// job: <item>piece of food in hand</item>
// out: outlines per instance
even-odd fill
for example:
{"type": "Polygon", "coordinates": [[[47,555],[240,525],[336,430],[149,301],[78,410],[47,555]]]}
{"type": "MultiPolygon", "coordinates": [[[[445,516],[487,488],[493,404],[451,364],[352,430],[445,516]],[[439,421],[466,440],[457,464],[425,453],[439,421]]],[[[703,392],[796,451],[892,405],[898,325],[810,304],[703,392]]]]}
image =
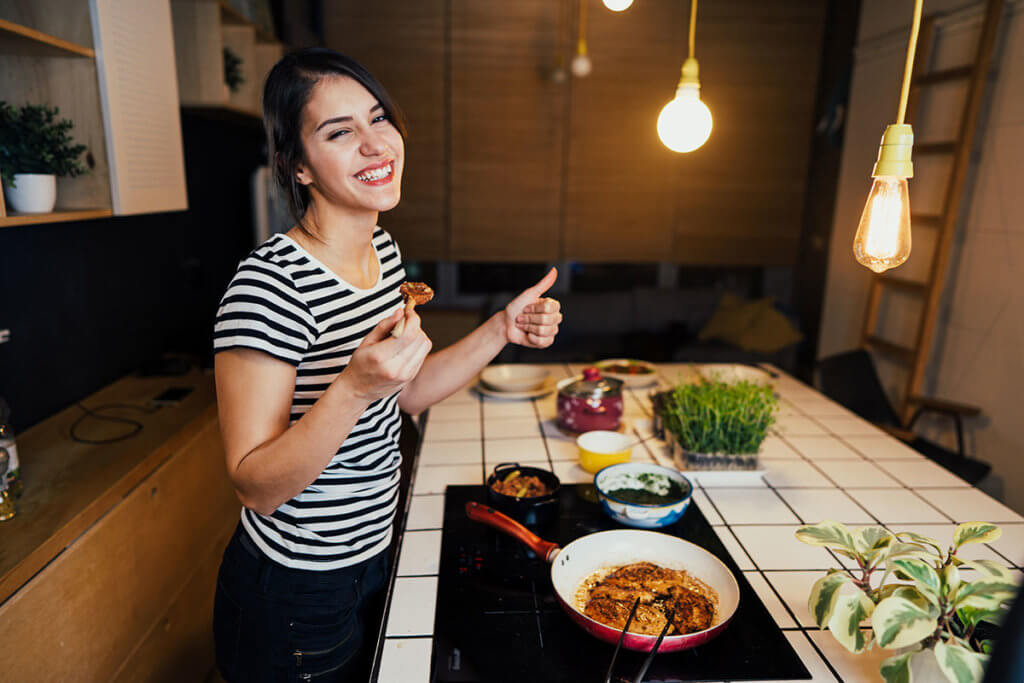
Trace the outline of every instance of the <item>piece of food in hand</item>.
{"type": "MultiPolygon", "coordinates": [[[[424,283],[418,282],[405,282],[400,285],[400,291],[402,295],[406,311],[411,312],[416,305],[428,303],[433,297],[434,293],[432,289],[424,283]]],[[[402,317],[392,330],[393,337],[400,337],[404,331],[406,318],[402,317]]]]}

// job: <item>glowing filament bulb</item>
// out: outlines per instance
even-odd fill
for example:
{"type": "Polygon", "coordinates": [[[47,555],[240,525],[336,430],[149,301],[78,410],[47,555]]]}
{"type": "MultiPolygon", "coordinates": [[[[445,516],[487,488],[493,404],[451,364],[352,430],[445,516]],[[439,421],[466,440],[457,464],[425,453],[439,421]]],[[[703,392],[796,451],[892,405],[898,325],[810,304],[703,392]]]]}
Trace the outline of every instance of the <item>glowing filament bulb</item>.
{"type": "Polygon", "coordinates": [[[909,195],[907,178],[882,176],[875,178],[856,233],[853,248],[856,260],[877,274],[906,262],[911,250],[911,241],[909,195]]]}
{"type": "Polygon", "coordinates": [[[709,138],[712,128],[712,117],[709,108],[701,101],[698,86],[692,85],[681,85],[678,89],[675,98],[662,109],[657,122],[657,132],[662,142],[673,151],[683,153],[690,152],[702,146],[709,138]]]}
{"type": "Polygon", "coordinates": [[[633,0],[603,0],[605,7],[611,11],[620,12],[626,10],[633,4],[633,0]]]}

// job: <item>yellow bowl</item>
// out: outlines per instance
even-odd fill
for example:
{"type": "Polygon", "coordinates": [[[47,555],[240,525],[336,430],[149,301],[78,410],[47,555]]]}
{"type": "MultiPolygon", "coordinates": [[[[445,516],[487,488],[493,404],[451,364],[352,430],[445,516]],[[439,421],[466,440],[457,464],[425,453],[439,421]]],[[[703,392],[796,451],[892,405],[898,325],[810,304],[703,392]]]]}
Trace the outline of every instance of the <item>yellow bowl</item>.
{"type": "Polygon", "coordinates": [[[608,466],[631,461],[632,445],[636,440],[631,436],[612,431],[603,431],[599,430],[583,433],[576,439],[581,467],[588,472],[595,473],[608,466]]]}

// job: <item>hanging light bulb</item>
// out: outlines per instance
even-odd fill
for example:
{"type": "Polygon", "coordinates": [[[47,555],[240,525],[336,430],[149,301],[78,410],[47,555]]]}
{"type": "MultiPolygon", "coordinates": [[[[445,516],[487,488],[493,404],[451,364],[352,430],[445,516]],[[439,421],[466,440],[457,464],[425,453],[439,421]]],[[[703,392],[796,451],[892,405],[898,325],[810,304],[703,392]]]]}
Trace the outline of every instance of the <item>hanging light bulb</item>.
{"type": "Polygon", "coordinates": [[[908,178],[914,175],[910,158],[913,140],[911,125],[890,125],[884,134],[873,176],[874,181],[857,229],[853,247],[856,260],[876,273],[901,265],[910,256],[911,240],[908,178]]]}
{"type": "Polygon", "coordinates": [[[912,151],[913,141],[912,127],[904,122],[923,0],[915,0],[915,9],[907,55],[897,123],[887,127],[882,137],[877,160],[872,173],[874,180],[854,238],[853,249],[856,261],[877,273],[899,266],[908,259],[911,249],[911,232],[908,178],[913,177],[912,151]]]}
{"type": "Polygon", "coordinates": [[[677,87],[675,98],[663,107],[658,117],[657,128],[659,137],[664,144],[674,151],[682,153],[690,152],[702,146],[709,138],[713,125],[711,113],[708,107],[700,100],[699,67],[694,55],[694,44],[696,13],[696,0],[691,0],[691,12],[689,34],[689,56],[683,64],[681,78],[677,87]]]}
{"type": "Polygon", "coordinates": [[[579,15],[577,48],[576,53],[570,65],[573,75],[580,78],[588,76],[592,70],[592,63],[588,55],[586,36],[587,0],[580,0],[580,11],[579,15]]]}
{"type": "Polygon", "coordinates": [[[603,0],[605,7],[611,11],[620,12],[626,10],[633,4],[633,0],[603,0]]]}

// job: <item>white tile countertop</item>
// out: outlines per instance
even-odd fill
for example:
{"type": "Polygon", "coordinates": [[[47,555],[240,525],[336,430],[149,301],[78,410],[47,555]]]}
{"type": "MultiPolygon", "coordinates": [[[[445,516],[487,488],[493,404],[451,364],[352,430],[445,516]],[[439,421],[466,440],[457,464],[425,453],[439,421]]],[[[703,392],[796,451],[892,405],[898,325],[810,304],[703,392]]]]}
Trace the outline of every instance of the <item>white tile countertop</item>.
{"type": "MultiPolygon", "coordinates": [[[[778,423],[761,450],[762,475],[720,477],[688,473],[695,486],[693,498],[816,681],[879,681],[878,663],[892,653],[878,648],[858,656],[848,652],[826,631],[818,631],[807,609],[808,590],[825,569],[841,566],[839,558],[826,549],[802,544],[793,537],[796,527],[828,518],[857,526],[876,524],[947,539],[960,521],[989,521],[1001,525],[1004,536],[993,544],[965,546],[965,558],[987,558],[1021,570],[1024,566],[1024,518],[799,381],[773,368],[779,375],[774,384],[781,399],[778,423]]],[[[495,464],[508,460],[551,468],[564,484],[590,483],[594,477],[577,465],[575,442],[555,428],[555,393],[530,401],[514,402],[485,398],[466,388],[431,409],[425,417],[425,430],[414,468],[404,533],[399,540],[397,571],[389,601],[377,680],[381,683],[429,683],[445,486],[461,484],[482,485],[495,464]]],[[[638,436],[650,435],[649,389],[625,390],[625,418],[638,436]]],[[[659,386],[670,387],[695,370],[690,364],[659,364],[659,386]]],[[[634,448],[633,461],[667,461],[662,442],[652,440],[634,448]]],[[[583,365],[547,365],[557,380],[580,372],[583,365]]]]}

